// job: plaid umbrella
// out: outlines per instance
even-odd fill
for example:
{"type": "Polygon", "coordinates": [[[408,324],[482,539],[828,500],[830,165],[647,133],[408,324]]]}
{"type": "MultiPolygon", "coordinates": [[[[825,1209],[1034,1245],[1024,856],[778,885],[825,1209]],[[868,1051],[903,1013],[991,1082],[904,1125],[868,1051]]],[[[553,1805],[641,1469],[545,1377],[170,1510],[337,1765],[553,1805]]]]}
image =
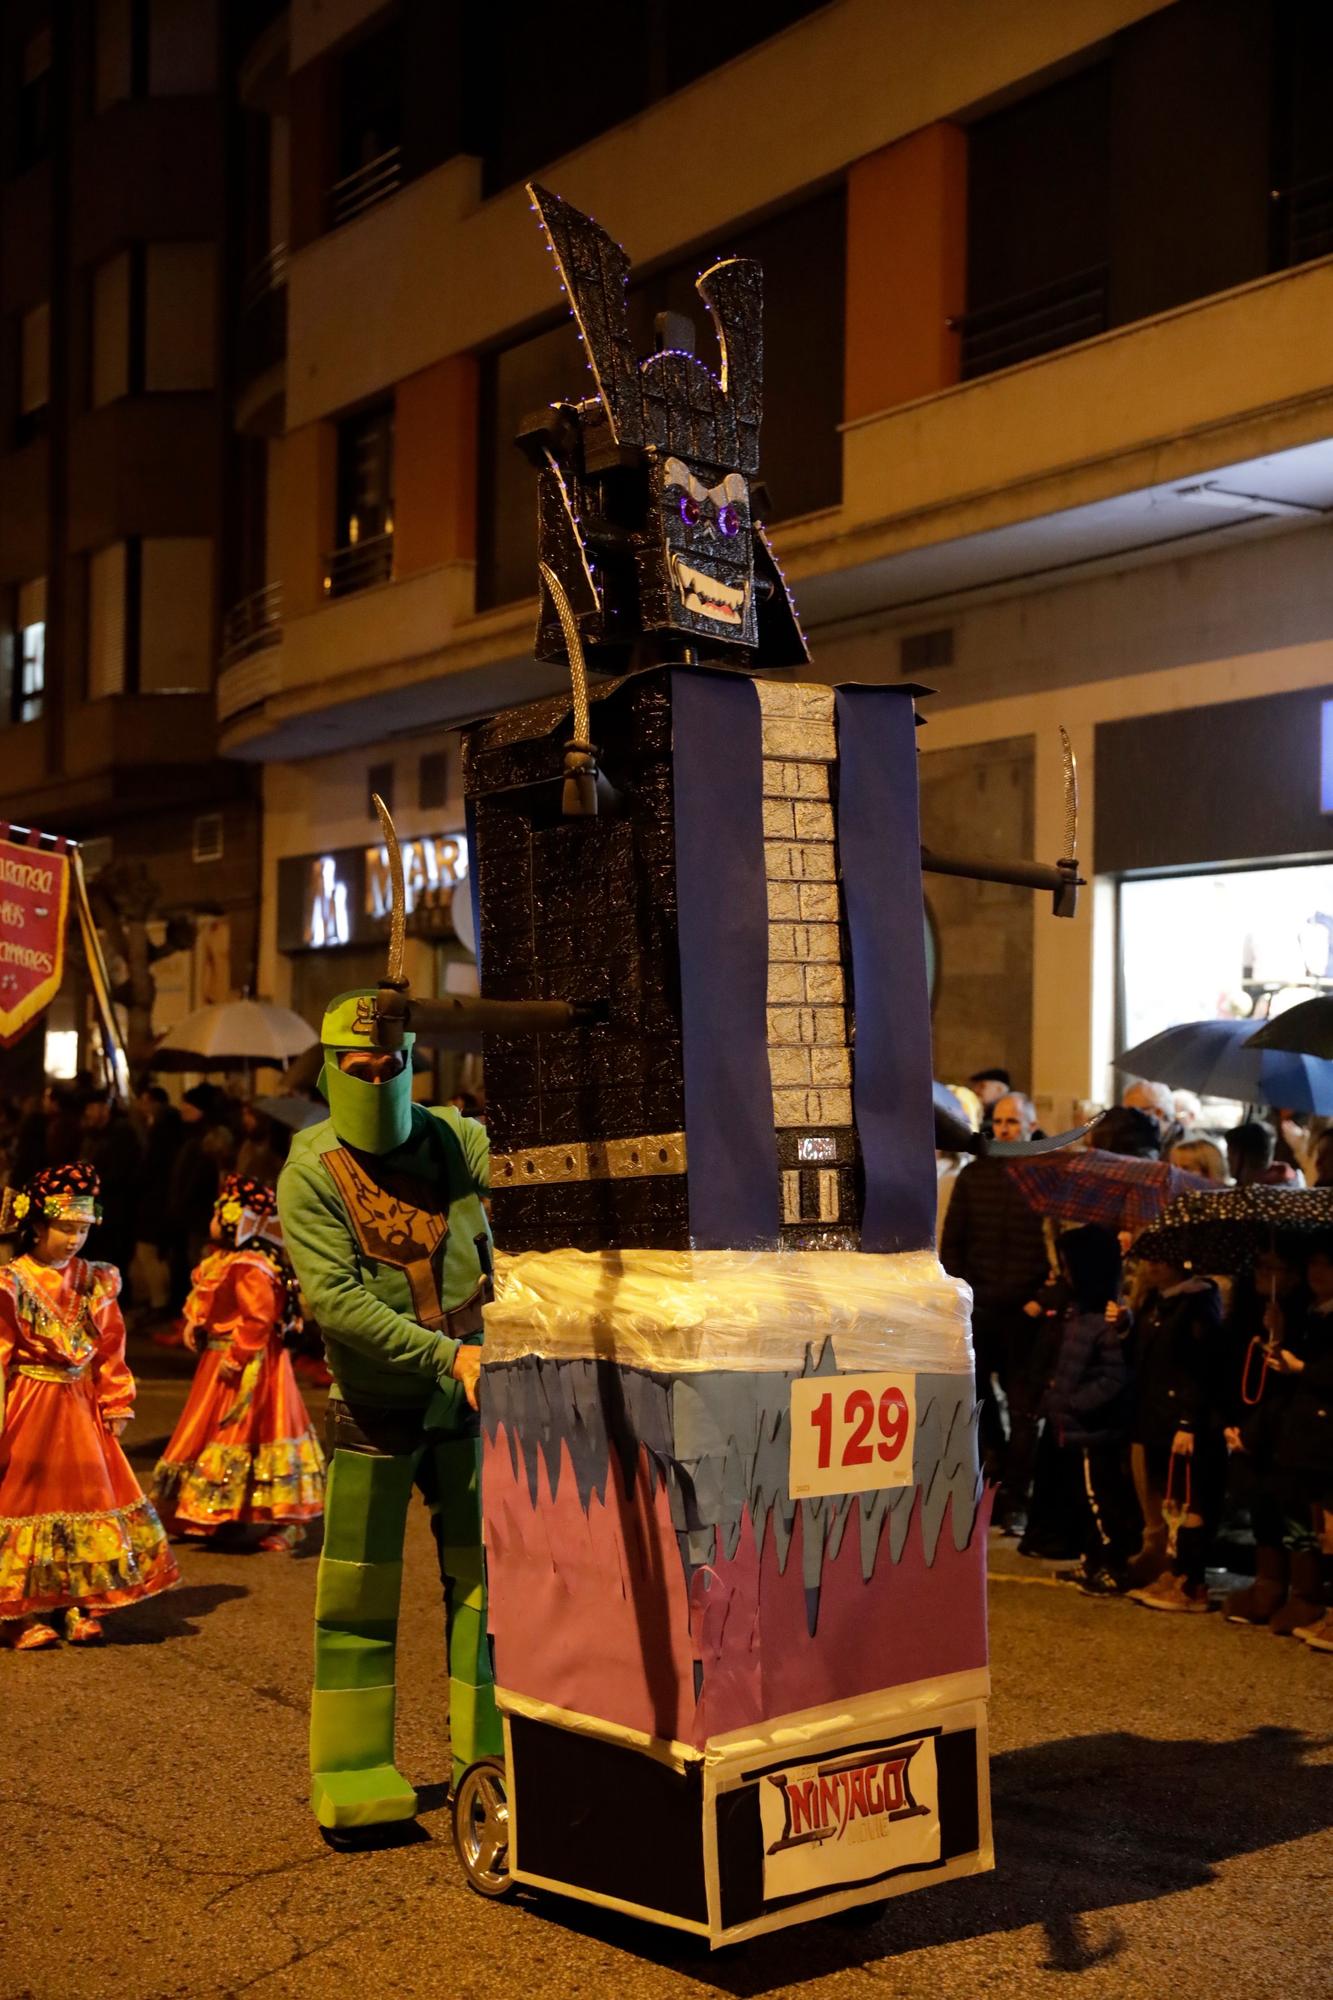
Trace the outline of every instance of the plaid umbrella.
{"type": "Polygon", "coordinates": [[[1159,1221],[1139,1238],[1134,1247],[1134,1255],[1218,1274],[1243,1272],[1283,1234],[1333,1232],[1333,1188],[1293,1189],[1263,1185],[1249,1185],[1181,1196],[1162,1212],[1159,1221]]]}
{"type": "Polygon", "coordinates": [[[1093,1149],[1057,1153],[1010,1163],[1007,1168],[1033,1211],[1073,1223],[1095,1224],[1114,1231],[1127,1231],[1135,1235],[1157,1219],[1172,1201],[1192,1190],[1205,1190],[1213,1185],[1204,1178],[1159,1161],[1138,1159],[1093,1149]]]}

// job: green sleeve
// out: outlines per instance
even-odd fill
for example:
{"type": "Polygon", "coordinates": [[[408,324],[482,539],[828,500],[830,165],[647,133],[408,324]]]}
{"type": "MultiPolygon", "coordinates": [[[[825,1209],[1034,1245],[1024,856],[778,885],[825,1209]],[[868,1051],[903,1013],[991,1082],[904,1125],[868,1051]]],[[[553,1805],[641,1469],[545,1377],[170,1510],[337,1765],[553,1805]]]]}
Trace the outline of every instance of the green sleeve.
{"type": "Polygon", "coordinates": [[[478,1120],[462,1117],[459,1122],[459,1134],[469,1169],[479,1192],[484,1196],[490,1194],[490,1146],[487,1127],[478,1120]]]}
{"type": "Polygon", "coordinates": [[[329,1335],[385,1369],[443,1382],[452,1381],[452,1366],[459,1342],[428,1329],[375,1297],[357,1277],[357,1245],[332,1179],[317,1163],[289,1162],[278,1179],[278,1203],[285,1243],[312,1314],[329,1335]]]}

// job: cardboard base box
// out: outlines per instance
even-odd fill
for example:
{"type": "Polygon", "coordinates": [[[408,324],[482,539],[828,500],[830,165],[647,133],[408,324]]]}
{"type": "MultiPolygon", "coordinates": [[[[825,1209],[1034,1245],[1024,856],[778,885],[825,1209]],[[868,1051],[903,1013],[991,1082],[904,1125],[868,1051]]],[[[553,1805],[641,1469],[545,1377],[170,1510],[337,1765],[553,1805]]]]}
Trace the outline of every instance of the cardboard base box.
{"type": "Polygon", "coordinates": [[[987,1675],[983,1672],[949,1675],[710,1740],[701,1753],[497,1691],[505,1727],[510,1799],[510,1869],[515,1880],[693,1933],[716,1947],[993,1867],[986,1726],[987,1675]]]}

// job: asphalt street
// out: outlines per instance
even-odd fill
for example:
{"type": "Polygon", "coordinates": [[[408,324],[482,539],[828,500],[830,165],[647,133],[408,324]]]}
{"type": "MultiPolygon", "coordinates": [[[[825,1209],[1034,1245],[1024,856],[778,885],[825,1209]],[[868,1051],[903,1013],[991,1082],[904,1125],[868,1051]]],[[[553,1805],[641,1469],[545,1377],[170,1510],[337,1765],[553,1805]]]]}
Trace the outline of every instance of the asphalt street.
{"type": "MultiPolygon", "coordinates": [[[[0,1995],[5,2000],[158,2000],[158,1996],[436,1996],[436,2000],[561,1996],[894,1996],[899,2000],[1005,1995],[1164,2000],[1183,1989],[1219,2000],[1333,1995],[1333,1657],[1211,1618],[1157,1616],[1125,1603],[1088,1602],[994,1541],[992,1737],[996,1873],[896,1899],[873,1925],[822,1922],[712,1956],[668,1934],[545,1896],[488,1904],[465,1888],[450,1845],[437,1583],[423,1510],[416,1508],[410,1535],[401,1656],[399,1765],[422,1789],[424,1811],[408,1844],[355,1854],[327,1847],[305,1807],[305,1720],[315,1568],[313,1557],[182,1550],[183,1586],[113,1618],[105,1648],[0,1656],[0,1995]]],[[[129,1447],[143,1478],[165,1439],[185,1391],[181,1379],[145,1379],[129,1447]]]]}

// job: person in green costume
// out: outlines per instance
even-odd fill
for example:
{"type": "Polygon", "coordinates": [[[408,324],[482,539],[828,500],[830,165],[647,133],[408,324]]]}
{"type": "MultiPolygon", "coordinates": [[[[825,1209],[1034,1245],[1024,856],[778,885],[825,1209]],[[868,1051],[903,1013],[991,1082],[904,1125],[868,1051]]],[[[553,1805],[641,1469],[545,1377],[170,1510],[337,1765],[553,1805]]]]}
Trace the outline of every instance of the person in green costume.
{"type": "Polygon", "coordinates": [[[326,1058],[319,1086],[329,1103],[331,1118],[296,1135],[277,1190],[285,1240],[310,1311],[323,1330],[332,1383],[327,1416],[328,1472],[324,1544],[318,1572],[310,1749],[313,1811],[323,1827],[344,1830],[412,1818],[416,1793],[394,1766],[395,1650],[407,1508],[414,1483],[429,1505],[444,1587],[454,1783],[475,1759],[503,1751],[490,1665],[479,1511],[477,1398],[482,1308],[490,1271],[489,1158],[486,1128],[453,1109],[428,1109],[411,1101],[411,1033],[399,1054],[375,1046],[375,989],[343,993],[329,1005],[320,1032],[326,1058]]]}

